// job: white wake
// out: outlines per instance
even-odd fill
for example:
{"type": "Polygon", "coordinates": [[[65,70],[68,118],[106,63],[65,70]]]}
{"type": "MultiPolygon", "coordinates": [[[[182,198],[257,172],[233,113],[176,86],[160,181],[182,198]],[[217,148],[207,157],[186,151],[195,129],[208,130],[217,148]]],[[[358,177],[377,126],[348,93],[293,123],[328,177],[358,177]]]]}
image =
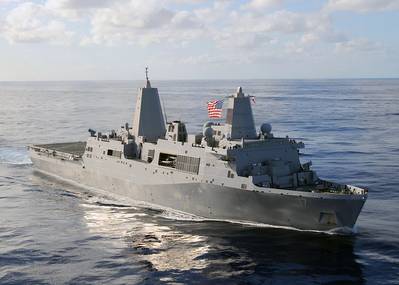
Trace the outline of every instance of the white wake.
{"type": "Polygon", "coordinates": [[[8,147],[3,147],[1,148],[0,149],[0,164],[26,165],[31,164],[32,164],[32,162],[29,157],[28,151],[26,148],[20,147],[16,148],[8,147]]]}

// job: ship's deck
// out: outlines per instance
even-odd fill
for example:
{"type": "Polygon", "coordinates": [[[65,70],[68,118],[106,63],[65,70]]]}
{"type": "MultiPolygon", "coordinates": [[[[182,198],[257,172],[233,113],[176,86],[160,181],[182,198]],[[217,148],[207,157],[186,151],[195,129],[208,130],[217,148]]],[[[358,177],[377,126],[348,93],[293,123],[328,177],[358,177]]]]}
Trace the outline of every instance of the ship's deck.
{"type": "Polygon", "coordinates": [[[81,157],[84,153],[86,146],[86,142],[68,142],[66,143],[58,143],[46,144],[34,145],[34,147],[36,147],[49,150],[54,151],[71,154],[76,156],[80,156],[81,157]]]}

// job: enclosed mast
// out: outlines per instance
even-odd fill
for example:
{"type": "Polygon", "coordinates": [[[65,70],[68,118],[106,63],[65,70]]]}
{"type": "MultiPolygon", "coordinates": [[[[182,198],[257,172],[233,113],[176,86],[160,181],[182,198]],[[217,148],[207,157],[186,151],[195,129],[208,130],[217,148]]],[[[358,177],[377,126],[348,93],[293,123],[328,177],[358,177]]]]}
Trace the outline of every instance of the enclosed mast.
{"type": "Polygon", "coordinates": [[[142,137],[144,141],[155,142],[159,139],[165,137],[166,129],[165,124],[164,117],[157,88],[152,88],[148,76],[148,70],[146,67],[146,87],[140,88],[138,94],[136,102],[136,106],[134,115],[132,133],[137,138],[142,137]]]}

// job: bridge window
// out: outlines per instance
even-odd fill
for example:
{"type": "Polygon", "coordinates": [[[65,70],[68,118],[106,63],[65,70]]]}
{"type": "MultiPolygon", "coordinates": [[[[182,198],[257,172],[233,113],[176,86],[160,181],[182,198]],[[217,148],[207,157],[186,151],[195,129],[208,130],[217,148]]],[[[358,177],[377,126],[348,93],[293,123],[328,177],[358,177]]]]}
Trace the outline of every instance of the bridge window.
{"type": "Polygon", "coordinates": [[[122,158],[121,157],[122,152],[120,151],[109,149],[108,148],[107,155],[109,156],[113,156],[118,158],[122,158]]]}

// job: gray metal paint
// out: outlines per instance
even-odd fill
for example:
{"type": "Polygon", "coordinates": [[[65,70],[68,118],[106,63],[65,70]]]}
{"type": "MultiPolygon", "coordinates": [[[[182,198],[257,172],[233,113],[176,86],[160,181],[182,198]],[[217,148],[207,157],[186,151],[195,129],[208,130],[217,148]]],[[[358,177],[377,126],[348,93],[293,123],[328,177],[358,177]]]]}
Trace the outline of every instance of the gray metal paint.
{"type": "Polygon", "coordinates": [[[244,190],[216,185],[200,183],[152,184],[136,184],[134,175],[126,176],[127,179],[116,178],[98,170],[94,171],[83,169],[82,165],[77,162],[73,163],[61,160],[57,161],[51,157],[40,157],[32,154],[32,160],[36,168],[50,174],[74,181],[84,186],[92,187],[110,195],[116,195],[128,202],[133,200],[146,202],[170,208],[205,218],[221,220],[229,220],[261,223],[310,230],[329,230],[341,227],[353,227],[366,199],[354,196],[349,200],[340,195],[329,195],[309,197],[302,195],[282,194],[282,191],[270,193],[244,190]],[[320,224],[320,213],[330,213],[337,217],[337,224],[320,224]]]}
{"type": "Polygon", "coordinates": [[[140,88],[136,102],[136,108],[134,117],[133,122],[133,135],[137,137],[145,137],[147,141],[156,142],[160,138],[164,138],[166,131],[164,117],[161,106],[158,92],[158,88],[152,88],[148,80],[145,88],[140,88]]]}

